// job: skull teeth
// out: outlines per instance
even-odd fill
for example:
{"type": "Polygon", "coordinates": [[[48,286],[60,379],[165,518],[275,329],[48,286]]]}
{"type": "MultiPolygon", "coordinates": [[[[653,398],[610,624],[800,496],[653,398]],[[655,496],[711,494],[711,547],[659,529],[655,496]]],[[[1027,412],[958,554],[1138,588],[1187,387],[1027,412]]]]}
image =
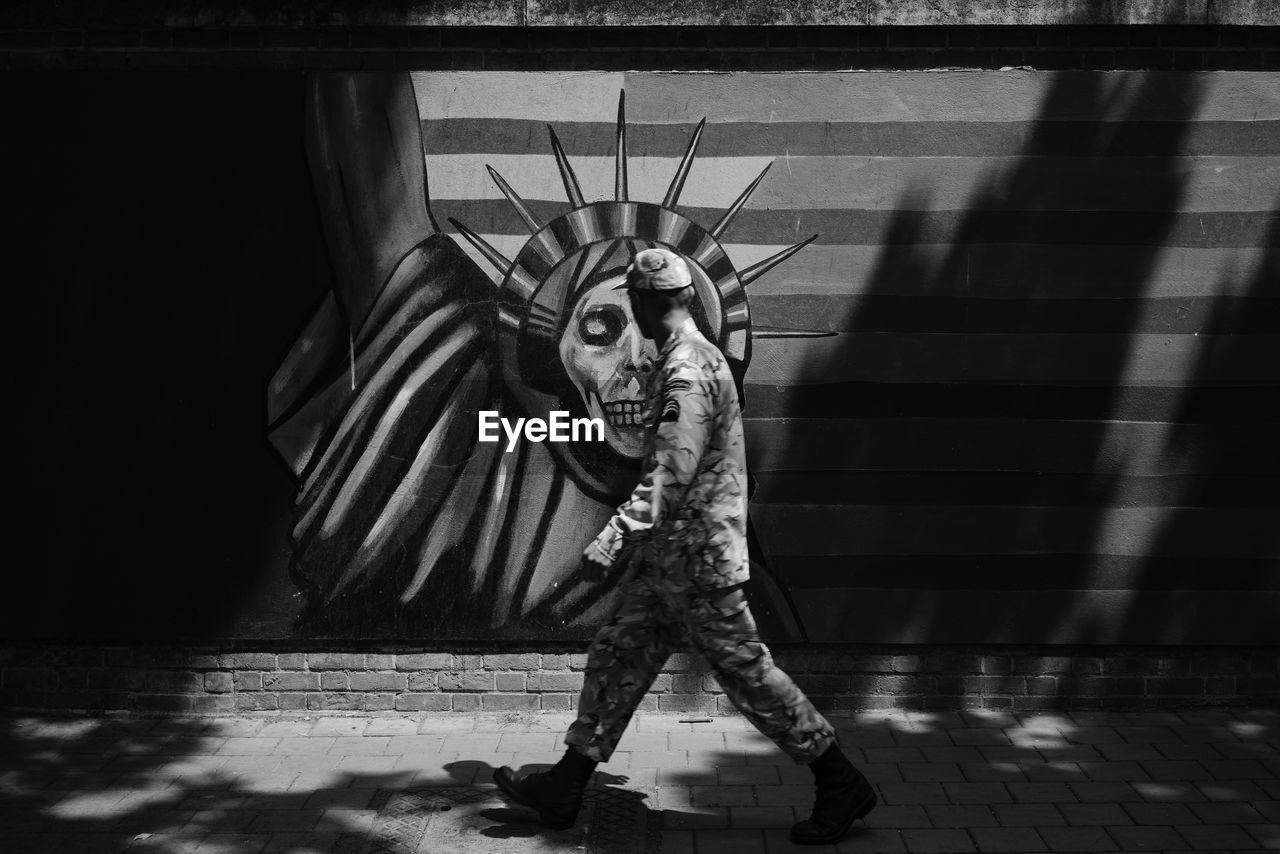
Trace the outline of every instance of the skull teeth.
{"type": "Polygon", "coordinates": [[[610,424],[615,427],[631,427],[643,425],[643,403],[639,401],[617,401],[602,403],[604,413],[610,424]]]}

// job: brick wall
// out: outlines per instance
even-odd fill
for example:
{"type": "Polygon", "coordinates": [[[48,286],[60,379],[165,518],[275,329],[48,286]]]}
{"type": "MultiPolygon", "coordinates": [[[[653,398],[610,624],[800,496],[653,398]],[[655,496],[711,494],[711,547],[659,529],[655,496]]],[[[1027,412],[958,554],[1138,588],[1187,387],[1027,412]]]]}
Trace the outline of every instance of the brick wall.
{"type": "MultiPolygon", "coordinates": [[[[546,651],[450,651],[388,648],[363,652],[177,647],[31,645],[0,646],[0,709],[209,713],[332,711],[367,712],[566,710],[574,708],[587,659],[580,645],[546,651]]],[[[1127,709],[1280,704],[1280,649],[1162,648],[1137,649],[893,648],[792,648],[775,649],[777,660],[822,709],[1127,709]]],[[[702,662],[689,652],[674,655],[640,707],[649,710],[724,713],[733,710],[702,662]]]]}

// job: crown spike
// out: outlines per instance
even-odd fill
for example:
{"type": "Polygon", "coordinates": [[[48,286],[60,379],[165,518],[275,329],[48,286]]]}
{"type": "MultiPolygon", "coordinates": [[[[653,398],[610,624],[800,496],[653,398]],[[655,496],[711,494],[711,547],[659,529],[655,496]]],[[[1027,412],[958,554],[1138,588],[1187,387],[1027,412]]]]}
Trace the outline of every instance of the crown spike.
{"type": "Polygon", "coordinates": [[[486,164],[486,168],[494,181],[510,202],[532,233],[537,233],[543,226],[531,210],[528,205],[510,186],[492,166],[486,164]]]}
{"type": "Polygon", "coordinates": [[[504,276],[510,271],[513,263],[477,234],[453,217],[449,217],[448,221],[504,276]]]}
{"type": "Polygon", "coordinates": [[[577,179],[553,127],[548,122],[547,126],[554,155],[563,181],[567,196],[573,208],[581,208],[586,205],[577,179]]]}
{"type": "Polygon", "coordinates": [[[625,115],[624,110],[625,90],[620,90],[617,117],[616,146],[615,201],[628,201],[628,189],[625,115]]]}
{"type": "Polygon", "coordinates": [[[661,206],[672,210],[676,205],[691,166],[706,121],[705,116],[698,125],[693,135],[678,167],[676,173],[661,206]]]}
{"type": "Polygon", "coordinates": [[[739,276],[743,286],[745,287],[760,277],[775,266],[785,260],[816,239],[819,235],[815,234],[801,242],[793,245],[772,256],[757,263],[741,271],[739,276]]]}
{"type": "Polygon", "coordinates": [[[768,163],[760,173],[732,204],[722,217],[709,231],[710,236],[717,239],[728,227],[734,218],[769,170],[773,163],[768,163]]]}

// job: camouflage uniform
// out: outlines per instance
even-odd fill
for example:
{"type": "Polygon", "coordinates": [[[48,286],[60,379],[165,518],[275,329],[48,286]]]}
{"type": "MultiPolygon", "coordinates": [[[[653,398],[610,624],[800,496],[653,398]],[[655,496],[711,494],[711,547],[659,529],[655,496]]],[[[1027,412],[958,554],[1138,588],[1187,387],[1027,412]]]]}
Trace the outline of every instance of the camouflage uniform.
{"type": "Polygon", "coordinates": [[[746,538],[747,486],[741,415],[735,384],[723,355],[687,319],[664,344],[646,390],[645,418],[652,440],[641,482],[587,551],[623,570],[618,608],[592,642],[577,718],[565,738],[570,747],[596,761],[608,761],[636,707],[675,647],[686,638],[707,661],[730,700],[752,723],[798,762],[807,763],[818,757],[834,739],[834,730],[784,672],[776,667],[766,646],[761,642],[741,587],[749,573],[746,538]]]}

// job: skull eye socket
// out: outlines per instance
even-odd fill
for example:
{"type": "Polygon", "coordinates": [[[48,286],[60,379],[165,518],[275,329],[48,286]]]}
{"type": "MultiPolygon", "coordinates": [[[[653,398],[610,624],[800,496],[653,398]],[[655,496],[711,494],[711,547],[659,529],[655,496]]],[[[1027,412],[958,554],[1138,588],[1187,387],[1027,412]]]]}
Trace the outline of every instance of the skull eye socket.
{"type": "Polygon", "coordinates": [[[586,344],[594,346],[608,346],[617,341],[626,325],[626,318],[619,307],[611,305],[605,305],[592,308],[582,314],[578,323],[579,336],[586,344]]]}

